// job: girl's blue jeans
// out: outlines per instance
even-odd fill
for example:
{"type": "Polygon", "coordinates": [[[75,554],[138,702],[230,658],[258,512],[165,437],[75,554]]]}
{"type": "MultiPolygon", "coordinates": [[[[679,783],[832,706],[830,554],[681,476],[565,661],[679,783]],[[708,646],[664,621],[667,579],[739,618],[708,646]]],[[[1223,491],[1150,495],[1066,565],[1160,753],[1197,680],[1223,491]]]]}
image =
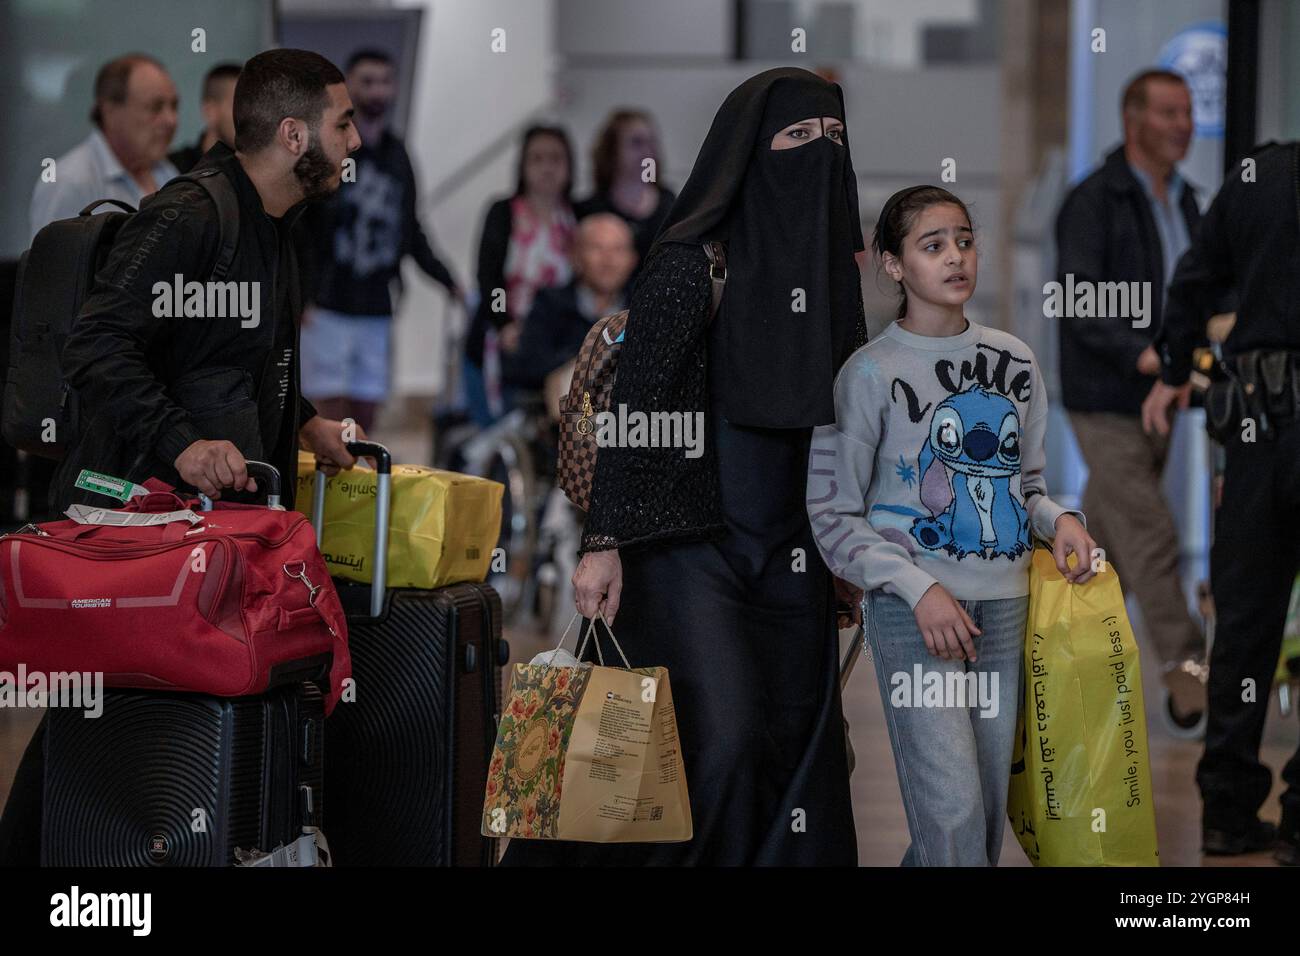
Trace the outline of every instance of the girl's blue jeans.
{"type": "Polygon", "coordinates": [[[908,866],[995,866],[1001,851],[1018,704],[1021,698],[1023,653],[1028,597],[959,602],[983,633],[974,637],[977,661],[951,661],[930,655],[907,601],[877,589],[863,597],[863,624],[873,657],[911,839],[901,864],[908,866]]]}

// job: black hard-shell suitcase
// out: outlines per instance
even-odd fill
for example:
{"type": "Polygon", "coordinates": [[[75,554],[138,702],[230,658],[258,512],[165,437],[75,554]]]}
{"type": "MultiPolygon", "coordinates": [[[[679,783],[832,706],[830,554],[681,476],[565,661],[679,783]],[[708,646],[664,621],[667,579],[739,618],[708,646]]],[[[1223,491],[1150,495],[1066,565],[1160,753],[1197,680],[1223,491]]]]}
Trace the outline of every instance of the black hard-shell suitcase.
{"type": "MultiPolygon", "coordinates": [[[[501,635],[501,602],[496,592],[485,584],[467,583],[436,589],[384,589],[392,459],[382,445],[352,442],[347,448],[354,456],[375,456],[378,468],[373,586],[336,582],[348,619],[355,699],[346,694],[328,721],[330,747],[325,770],[331,796],[324,825],[335,866],[495,866],[498,841],[480,836],[484,788],[500,709],[502,667],[510,652],[501,635]]],[[[319,541],[322,526],[324,482],[318,471],[313,513],[319,541]]]]}
{"type": "Polygon", "coordinates": [[[323,803],[323,703],[319,688],[304,682],[279,688],[258,696],[222,699],[205,695],[118,690],[104,691],[102,715],[92,720],[79,709],[50,708],[46,735],[42,859],[43,866],[233,866],[236,849],[270,851],[299,839],[305,826],[319,827],[323,803]]]}

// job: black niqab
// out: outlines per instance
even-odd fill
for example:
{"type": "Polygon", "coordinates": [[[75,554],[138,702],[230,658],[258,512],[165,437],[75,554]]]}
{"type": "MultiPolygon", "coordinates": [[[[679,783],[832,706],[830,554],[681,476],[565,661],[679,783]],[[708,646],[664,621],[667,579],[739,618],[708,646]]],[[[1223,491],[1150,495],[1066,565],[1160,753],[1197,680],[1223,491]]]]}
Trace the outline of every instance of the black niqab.
{"type": "Polygon", "coordinates": [[[713,340],[722,351],[711,358],[726,419],[738,425],[792,428],[834,422],[833,378],[853,349],[860,306],[860,279],[853,253],[864,248],[847,134],[837,143],[825,135],[795,148],[771,150],[772,137],[786,127],[809,118],[845,117],[841,87],[800,68],[780,68],[753,76],[730,94],[717,113],[691,173],[655,243],[698,243],[716,239],[727,243],[728,280],[713,340]]]}

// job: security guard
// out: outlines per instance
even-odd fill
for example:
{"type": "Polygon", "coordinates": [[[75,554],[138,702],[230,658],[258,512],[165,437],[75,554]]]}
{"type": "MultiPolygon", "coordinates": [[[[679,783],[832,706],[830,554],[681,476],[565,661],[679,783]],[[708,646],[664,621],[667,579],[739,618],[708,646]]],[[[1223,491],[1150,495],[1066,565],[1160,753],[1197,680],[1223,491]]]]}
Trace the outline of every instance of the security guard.
{"type": "Polygon", "coordinates": [[[1300,142],[1260,146],[1228,173],[1170,284],[1162,328],[1155,341],[1163,371],[1143,406],[1143,427],[1163,433],[1169,429],[1171,411],[1186,393],[1195,347],[1219,295],[1234,287],[1240,297],[1237,318],[1206,400],[1208,430],[1226,449],[1222,501],[1216,512],[1210,574],[1217,616],[1208,687],[1209,702],[1205,749],[1196,774],[1203,802],[1203,852],[1212,855],[1231,855],[1275,848],[1275,859],[1287,865],[1300,865],[1300,750],[1285,766],[1280,829],[1256,816],[1272,787],[1272,774],[1258,759],[1272,679],[1278,660],[1289,596],[1300,568],[1300,142]]]}

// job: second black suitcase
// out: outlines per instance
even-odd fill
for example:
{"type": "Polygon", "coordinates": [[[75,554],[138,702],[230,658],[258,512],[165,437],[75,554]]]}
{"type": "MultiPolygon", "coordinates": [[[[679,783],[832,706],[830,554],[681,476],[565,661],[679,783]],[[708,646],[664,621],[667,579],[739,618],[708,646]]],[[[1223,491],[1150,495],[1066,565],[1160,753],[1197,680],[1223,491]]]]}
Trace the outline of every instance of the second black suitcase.
{"type": "MultiPolygon", "coordinates": [[[[348,619],[355,698],[345,695],[327,723],[330,744],[325,771],[331,795],[324,826],[336,866],[495,866],[498,842],[480,835],[484,791],[500,707],[501,669],[510,652],[501,636],[501,599],[486,584],[466,583],[435,589],[388,589],[336,582],[348,619]]],[[[374,582],[385,581],[391,462],[387,449],[372,443],[351,443],[347,449],[356,456],[374,456],[378,464],[374,582]]],[[[319,539],[323,509],[323,486],[319,480],[313,511],[319,539]]]]}
{"type": "Polygon", "coordinates": [[[259,696],[225,699],[203,695],[138,691],[105,691],[101,716],[90,720],[79,710],[50,708],[46,734],[42,858],[43,866],[233,866],[236,848],[269,851],[297,840],[305,826],[319,826],[322,807],[324,714],[320,691],[314,684],[284,686],[259,696]]]}

